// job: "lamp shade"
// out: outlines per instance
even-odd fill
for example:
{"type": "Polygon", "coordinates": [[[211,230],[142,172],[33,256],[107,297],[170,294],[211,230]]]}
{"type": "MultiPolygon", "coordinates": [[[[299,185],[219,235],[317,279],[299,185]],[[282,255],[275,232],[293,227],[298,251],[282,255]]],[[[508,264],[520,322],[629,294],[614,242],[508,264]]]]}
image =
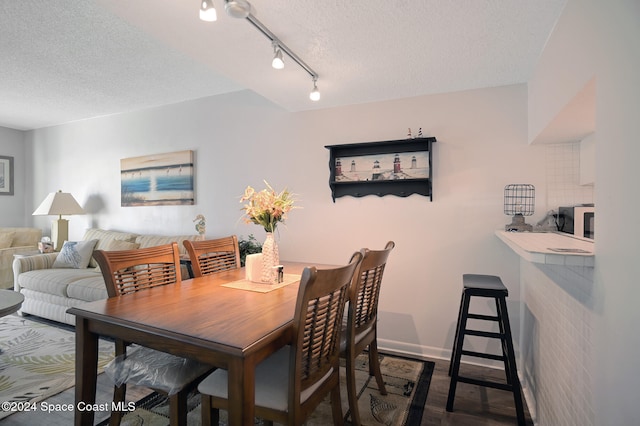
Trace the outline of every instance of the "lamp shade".
{"type": "Polygon", "coordinates": [[[32,214],[35,215],[72,215],[85,214],[85,212],[70,193],[65,193],[61,191],[49,193],[45,199],[32,214]]]}

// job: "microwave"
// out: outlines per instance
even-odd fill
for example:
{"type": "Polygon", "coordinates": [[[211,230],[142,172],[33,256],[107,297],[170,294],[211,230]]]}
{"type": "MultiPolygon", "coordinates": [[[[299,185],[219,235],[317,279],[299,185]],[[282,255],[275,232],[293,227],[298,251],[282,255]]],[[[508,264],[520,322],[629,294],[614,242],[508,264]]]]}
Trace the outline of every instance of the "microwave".
{"type": "Polygon", "coordinates": [[[576,206],[572,207],[559,207],[557,226],[559,231],[585,238],[594,239],[595,232],[594,229],[594,206],[576,206]]]}

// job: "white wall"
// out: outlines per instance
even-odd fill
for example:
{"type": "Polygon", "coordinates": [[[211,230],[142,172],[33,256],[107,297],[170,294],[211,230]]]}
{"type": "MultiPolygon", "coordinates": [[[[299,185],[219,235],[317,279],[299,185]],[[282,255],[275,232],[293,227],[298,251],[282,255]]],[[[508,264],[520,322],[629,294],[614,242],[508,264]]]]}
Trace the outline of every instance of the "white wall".
{"type": "MultiPolygon", "coordinates": [[[[264,237],[259,227],[242,223],[239,198],[247,184],[260,188],[264,178],[278,189],[287,186],[299,196],[301,208],[291,213],[287,226],[279,229],[280,258],[322,263],[344,263],[359,247],[381,247],[390,239],[397,245],[390,258],[380,304],[380,346],[416,354],[448,357],[458,309],[462,272],[499,274],[511,288],[512,305],[518,307],[518,259],[493,233],[511,220],[503,214],[503,187],[510,183],[533,183],[538,189],[538,200],[545,200],[544,148],[527,145],[526,86],[512,86],[289,114],[250,92],[239,92],[145,111],[101,118],[30,132],[27,136],[34,165],[33,204],[38,203],[47,193],[59,189],[72,192],[94,214],[71,217],[71,238],[81,238],[86,227],[96,226],[104,228],[170,234],[194,232],[192,220],[199,212],[207,217],[207,235],[211,237],[232,233],[264,237]],[[416,194],[404,199],[395,197],[338,198],[333,204],[329,188],[328,145],[405,138],[407,127],[422,128],[425,135],[438,137],[434,150],[434,202],[416,194]],[[197,204],[193,206],[120,208],[119,162],[121,158],[188,149],[197,151],[197,204]]],[[[539,214],[530,219],[534,223],[548,210],[543,201],[536,206],[539,214]]],[[[44,230],[49,226],[47,218],[34,218],[44,230]]],[[[514,322],[520,316],[516,309],[512,314],[514,322]]]]}
{"type": "Polygon", "coordinates": [[[14,227],[27,226],[30,222],[29,214],[25,210],[25,201],[27,198],[25,194],[26,180],[29,175],[27,172],[28,162],[25,161],[25,152],[24,133],[20,131],[8,128],[0,127],[0,156],[6,156],[13,157],[14,169],[14,195],[0,195],[0,227],[14,227]]]}
{"type": "MultiPolygon", "coordinates": [[[[637,359],[640,352],[640,334],[637,330],[640,290],[637,278],[640,274],[640,265],[638,261],[640,228],[628,225],[637,222],[636,213],[640,207],[637,196],[640,171],[637,165],[640,149],[637,139],[640,132],[640,121],[636,118],[640,107],[640,3],[634,0],[603,2],[596,0],[570,0],[540,59],[529,86],[529,139],[533,140],[582,86],[595,75],[596,81],[596,177],[595,195],[597,236],[593,287],[589,303],[594,335],[592,349],[581,353],[581,348],[575,348],[578,357],[593,363],[596,367],[589,392],[593,400],[579,402],[594,405],[594,425],[622,425],[637,424],[637,379],[640,375],[640,369],[637,359]]],[[[568,394],[559,393],[550,399],[563,410],[581,410],[568,394]]]]}

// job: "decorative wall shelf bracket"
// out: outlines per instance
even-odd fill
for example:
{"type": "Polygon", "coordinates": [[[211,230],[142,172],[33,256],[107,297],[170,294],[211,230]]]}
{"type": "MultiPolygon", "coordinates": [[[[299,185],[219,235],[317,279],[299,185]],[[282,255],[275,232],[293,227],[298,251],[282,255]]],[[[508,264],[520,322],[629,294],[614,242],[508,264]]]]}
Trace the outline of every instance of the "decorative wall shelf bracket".
{"type": "Polygon", "coordinates": [[[348,195],[355,197],[362,197],[368,195],[375,195],[380,196],[393,195],[404,197],[414,194],[426,196],[432,201],[432,144],[436,142],[436,137],[410,139],[325,146],[330,152],[329,168],[330,172],[329,185],[331,189],[333,201],[337,198],[348,195]]]}

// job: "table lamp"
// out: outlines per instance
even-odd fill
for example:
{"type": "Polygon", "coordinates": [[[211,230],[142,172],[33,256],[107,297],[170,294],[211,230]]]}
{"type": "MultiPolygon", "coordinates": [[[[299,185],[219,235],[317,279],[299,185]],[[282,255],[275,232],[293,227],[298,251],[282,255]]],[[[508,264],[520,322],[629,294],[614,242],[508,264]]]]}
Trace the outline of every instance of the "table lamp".
{"type": "Polygon", "coordinates": [[[33,215],[59,215],[59,219],[52,221],[51,236],[56,251],[60,251],[65,240],[68,240],[68,220],[62,219],[62,215],[86,214],[85,212],[70,193],[63,193],[61,190],[57,192],[49,193],[45,199],[33,213],[33,215]]]}
{"type": "Polygon", "coordinates": [[[530,216],[534,213],[535,201],[535,186],[528,184],[511,184],[504,187],[504,213],[507,215],[513,215],[512,223],[505,226],[505,230],[519,232],[528,231],[532,231],[532,225],[525,223],[524,216],[530,216]]]}

